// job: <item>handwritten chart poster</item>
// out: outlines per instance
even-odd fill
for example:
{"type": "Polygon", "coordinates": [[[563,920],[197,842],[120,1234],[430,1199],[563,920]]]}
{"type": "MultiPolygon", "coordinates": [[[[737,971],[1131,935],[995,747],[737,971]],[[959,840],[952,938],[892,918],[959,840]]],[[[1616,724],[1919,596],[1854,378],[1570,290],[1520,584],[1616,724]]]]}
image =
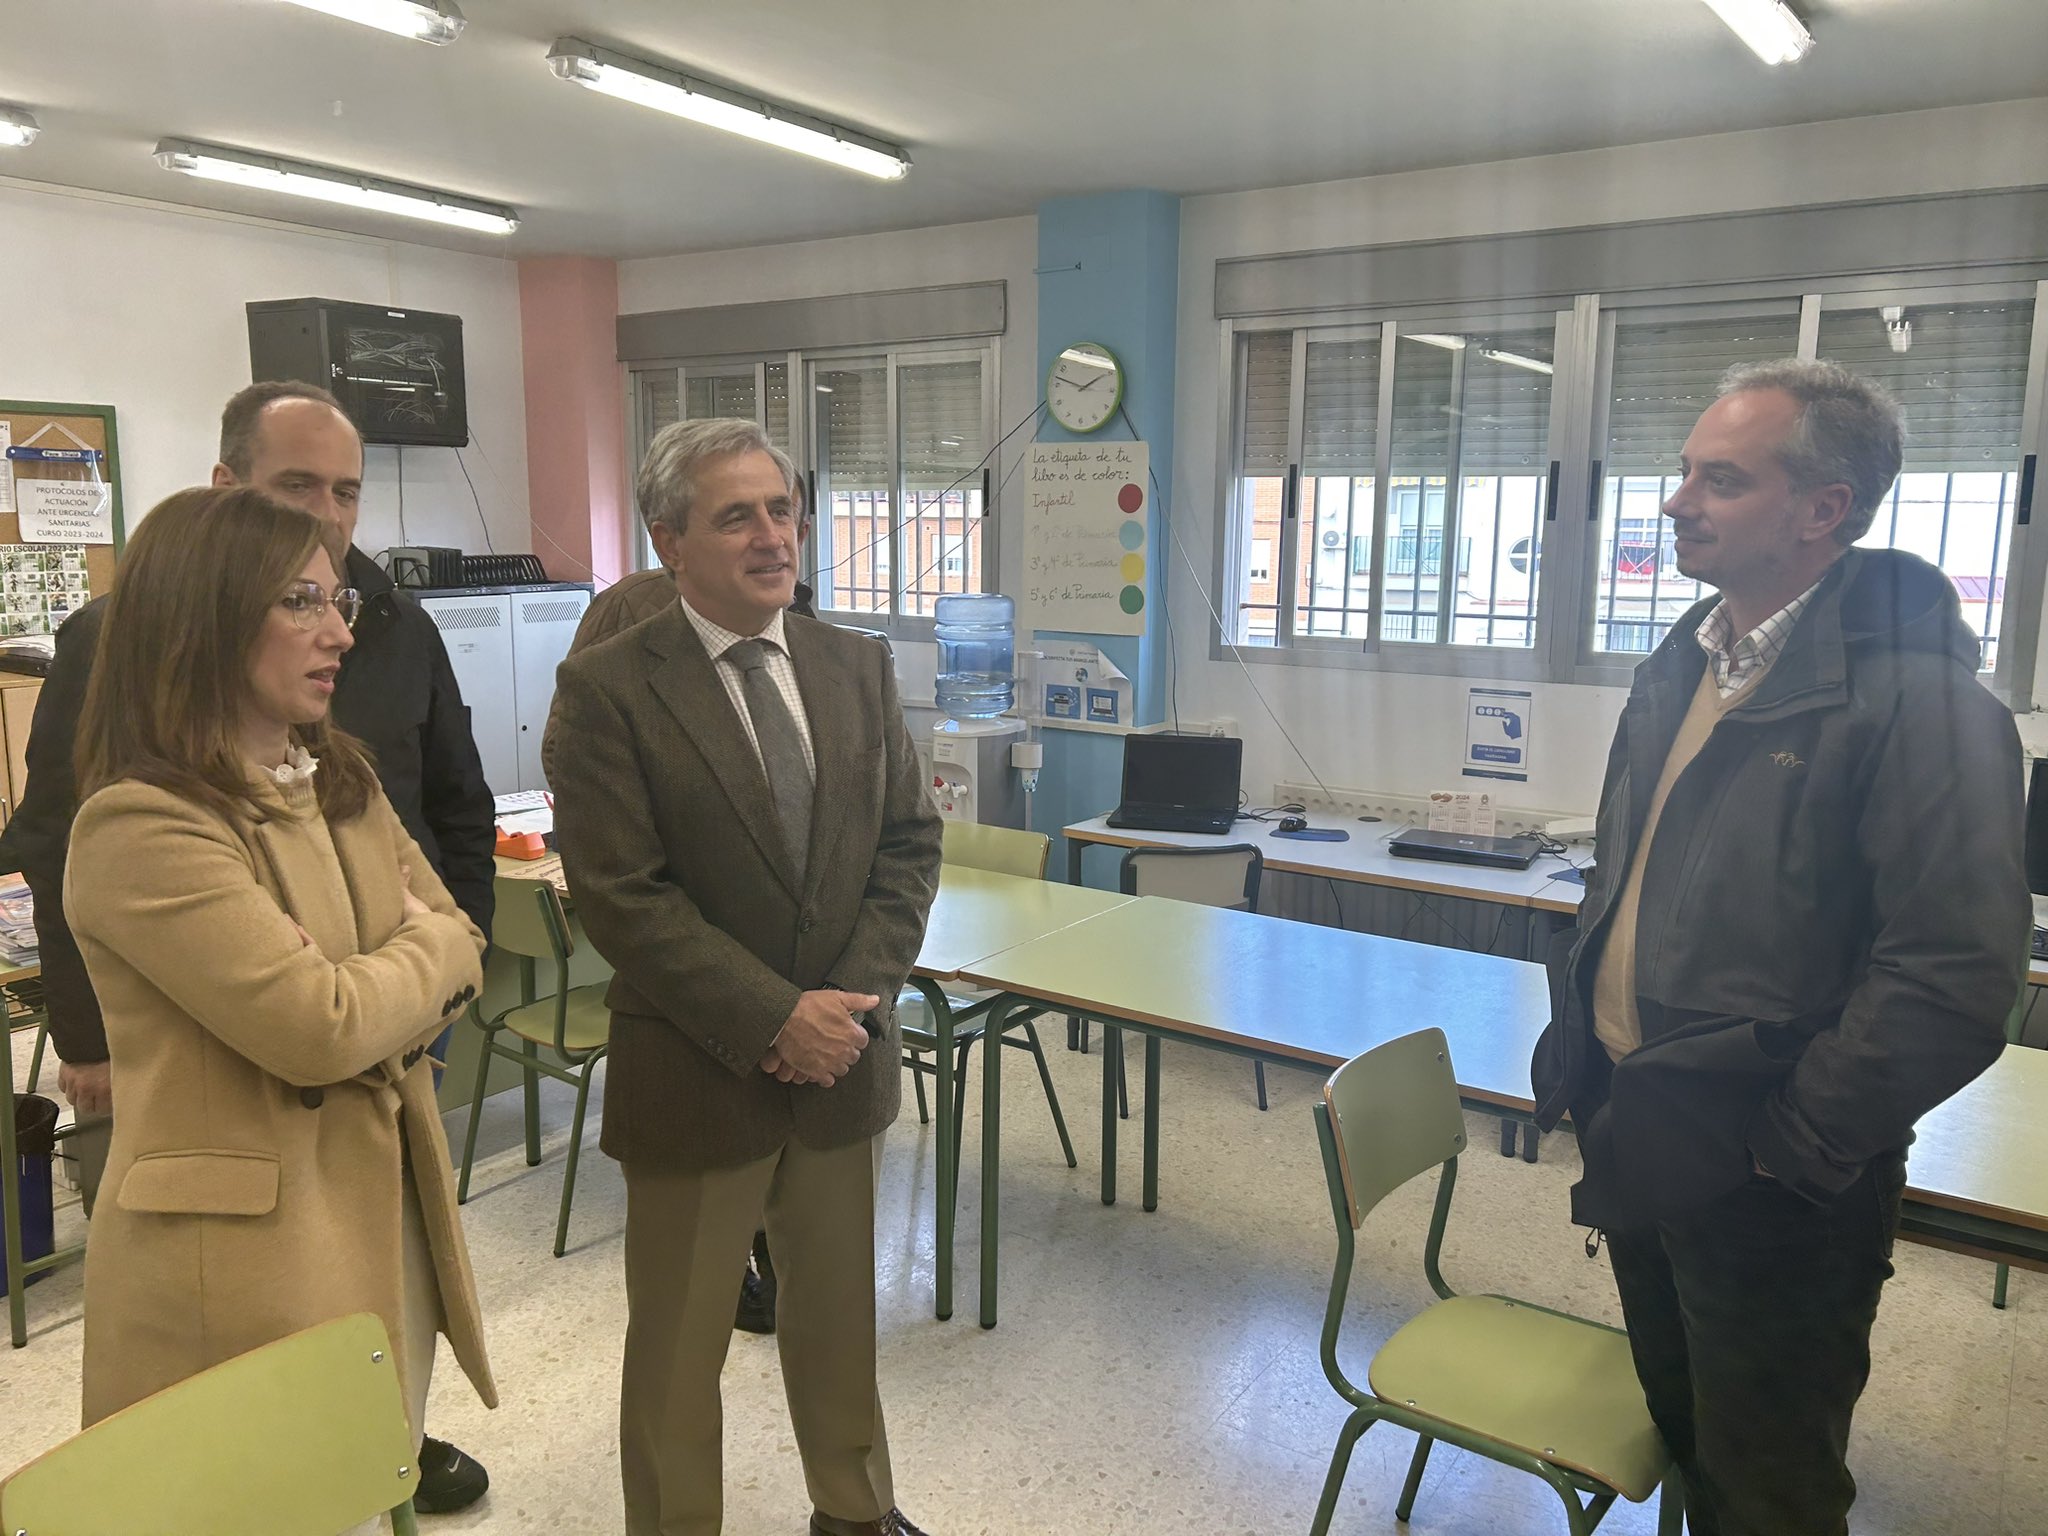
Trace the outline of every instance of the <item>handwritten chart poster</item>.
{"type": "Polygon", "coordinates": [[[1146,628],[1147,520],[1149,449],[1143,442],[1037,443],[1030,449],[1025,520],[1025,602],[1034,628],[1092,634],[1142,634],[1146,628]]]}

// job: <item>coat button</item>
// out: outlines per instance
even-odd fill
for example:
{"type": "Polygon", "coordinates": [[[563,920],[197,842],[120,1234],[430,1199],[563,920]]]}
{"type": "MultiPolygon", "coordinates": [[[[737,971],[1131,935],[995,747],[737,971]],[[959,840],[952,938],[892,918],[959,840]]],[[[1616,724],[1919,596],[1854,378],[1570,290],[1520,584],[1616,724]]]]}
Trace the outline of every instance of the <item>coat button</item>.
{"type": "Polygon", "coordinates": [[[800,932],[807,933],[811,931],[815,925],[813,919],[809,915],[805,915],[800,918],[799,927],[800,932]]]}
{"type": "Polygon", "coordinates": [[[324,1089],[319,1087],[308,1087],[300,1089],[299,1098],[302,1106],[310,1110],[318,1110],[324,1101],[324,1089]]]}

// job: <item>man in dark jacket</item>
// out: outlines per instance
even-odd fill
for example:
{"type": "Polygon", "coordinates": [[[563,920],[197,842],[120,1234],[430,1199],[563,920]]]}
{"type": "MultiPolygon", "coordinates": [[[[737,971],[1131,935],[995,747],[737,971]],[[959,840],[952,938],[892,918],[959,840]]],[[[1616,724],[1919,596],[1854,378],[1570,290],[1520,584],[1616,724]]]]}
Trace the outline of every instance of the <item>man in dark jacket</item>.
{"type": "Polygon", "coordinates": [[[1574,1220],[1604,1230],[1637,1366],[1653,1415],[1685,1479],[1689,1528],[1700,1536],[1834,1536],[1856,1491],[1844,1460],[1853,1408],[1868,1376],[1870,1333],[1896,1227],[1913,1124],[1994,1061],[2023,978],[2031,909],[2022,869],[2021,751],[2010,714],[1975,679],[1982,652],[1943,573],[1902,550],[1855,549],[1902,463],[1903,427],[1894,401],[1838,365],[1786,361],[1734,369],[1685,444],[1680,487],[1667,503],[1682,574],[1716,587],[1639,667],[1611,753],[1599,811],[1598,856],[1576,930],[1553,952],[1555,1016],[1531,1067],[1543,1127],[1569,1110],[1580,1131],[1585,1176],[1573,1192],[1574,1220]]]}
{"type": "MultiPolygon", "coordinates": [[[[214,485],[249,484],[336,525],[351,542],[344,575],[364,601],[333,697],[333,718],[370,747],[386,796],[466,914],[488,935],[493,913],[495,816],[463,701],[442,641],[431,619],[352,544],[362,480],[362,439],[329,392],[297,382],[266,382],[239,391],[226,405],[214,485]]],[[[81,1130],[73,1138],[89,1212],[105,1157],[114,1092],[101,1013],[62,909],[66,845],[77,806],[73,756],[77,727],[107,604],[101,597],[75,614],[58,633],[53,667],[40,692],[26,751],[30,787],[0,840],[0,865],[20,871],[31,888],[51,1038],[60,1061],[59,1086],[77,1113],[81,1130]]],[[[472,1504],[489,1485],[483,1468],[452,1446],[430,1438],[422,1448],[417,1508],[436,1513],[472,1504]]]]}

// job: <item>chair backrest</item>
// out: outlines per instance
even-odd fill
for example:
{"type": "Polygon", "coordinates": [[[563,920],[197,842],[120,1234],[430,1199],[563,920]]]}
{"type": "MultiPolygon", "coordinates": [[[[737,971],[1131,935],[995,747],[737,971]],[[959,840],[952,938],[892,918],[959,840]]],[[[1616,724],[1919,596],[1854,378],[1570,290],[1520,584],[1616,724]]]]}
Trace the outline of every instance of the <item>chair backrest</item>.
{"type": "Polygon", "coordinates": [[[1394,1189],[1463,1152],[1466,1140],[1463,1114],[1445,1034],[1434,1026],[1394,1039],[1346,1062],[1331,1075],[1322,1089],[1343,1183],[1343,1199],[1354,1229],[1394,1189]]]}
{"type": "Polygon", "coordinates": [[[560,898],[552,885],[544,880],[500,875],[495,882],[495,907],[491,937],[494,946],[523,957],[564,963],[575,948],[560,898]]]}
{"type": "Polygon", "coordinates": [[[413,1440],[389,1342],[381,1320],[367,1313],[337,1319],[249,1352],[159,1392],[76,1435],[0,1482],[0,1526],[30,1536],[106,1536],[119,1532],[204,1532],[208,1536],[329,1536],[390,1511],[397,1530],[412,1531],[410,1502],[417,1485],[413,1440]]]}
{"type": "Polygon", "coordinates": [[[1262,851],[1250,844],[1233,844],[1209,848],[1136,848],[1125,854],[1120,867],[1120,891],[1126,895],[1157,896],[1210,906],[1247,910],[1255,909],[1263,867],[1262,851]]]}
{"type": "Polygon", "coordinates": [[[990,872],[1030,878],[1043,878],[1051,841],[1046,834],[948,819],[943,825],[943,863],[990,872]]]}

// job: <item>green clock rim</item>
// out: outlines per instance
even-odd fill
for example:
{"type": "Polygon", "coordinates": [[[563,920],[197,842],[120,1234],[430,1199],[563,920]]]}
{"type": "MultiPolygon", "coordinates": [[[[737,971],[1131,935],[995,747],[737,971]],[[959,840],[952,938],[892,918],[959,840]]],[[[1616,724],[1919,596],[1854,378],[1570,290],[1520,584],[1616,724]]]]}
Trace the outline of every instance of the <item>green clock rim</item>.
{"type": "Polygon", "coordinates": [[[1119,355],[1105,344],[1095,341],[1082,339],[1068,342],[1061,347],[1061,353],[1071,348],[1086,346],[1098,347],[1110,360],[1115,367],[1116,388],[1110,404],[1102,419],[1092,427],[1080,428],[1069,426],[1055,415],[1050,404],[1050,384],[1061,358],[1057,352],[1044,381],[1048,415],[1065,430],[1081,435],[1090,435],[1103,429],[1115,418],[1123,396],[1125,383],[1125,371],[1119,355]]]}

